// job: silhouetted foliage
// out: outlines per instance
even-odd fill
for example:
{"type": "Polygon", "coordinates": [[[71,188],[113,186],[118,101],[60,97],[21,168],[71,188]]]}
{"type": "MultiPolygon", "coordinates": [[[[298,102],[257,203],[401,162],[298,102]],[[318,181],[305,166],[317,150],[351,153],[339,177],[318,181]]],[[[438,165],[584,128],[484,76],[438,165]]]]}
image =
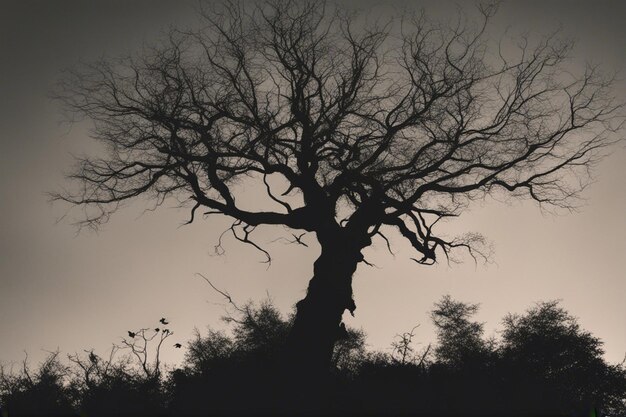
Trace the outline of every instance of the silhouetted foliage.
{"type": "Polygon", "coordinates": [[[268,300],[257,307],[249,304],[244,308],[240,318],[227,317],[227,321],[232,321],[236,324],[233,330],[233,338],[237,351],[262,358],[272,358],[278,354],[280,350],[284,348],[284,344],[291,325],[291,321],[283,319],[279,311],[275,309],[268,300]]]}
{"type": "Polygon", "coordinates": [[[205,372],[220,365],[220,363],[230,358],[235,349],[233,340],[222,331],[217,331],[209,329],[207,335],[203,337],[197,329],[195,329],[194,339],[189,342],[185,356],[185,365],[186,371],[193,374],[200,374],[205,372]]]}
{"type": "Polygon", "coordinates": [[[289,324],[268,301],[257,307],[250,303],[241,308],[237,307],[235,313],[224,318],[226,322],[232,324],[231,335],[209,329],[206,335],[202,336],[197,330],[194,338],[189,344],[183,368],[172,373],[170,382],[171,388],[171,408],[175,414],[185,415],[190,414],[215,413],[219,415],[260,412],[271,409],[272,392],[275,388],[276,376],[273,370],[284,344],[289,324]],[[245,392],[245,402],[240,396],[245,392]]]}
{"type": "Polygon", "coordinates": [[[565,311],[556,301],[541,303],[527,311],[525,315],[508,315],[504,320],[504,328],[500,350],[502,373],[506,378],[508,396],[507,402],[519,410],[534,413],[544,410],[565,412],[581,415],[592,407],[602,411],[608,415],[624,415],[626,396],[626,370],[623,366],[607,365],[603,359],[602,341],[581,329],[576,319],[565,311]],[[522,400],[531,397],[533,401],[522,400]]]}
{"type": "Polygon", "coordinates": [[[456,367],[465,368],[473,366],[479,366],[489,363],[495,353],[494,341],[484,339],[482,323],[469,321],[478,310],[479,306],[475,304],[468,304],[452,300],[450,296],[444,296],[442,300],[435,304],[435,308],[430,315],[437,331],[438,344],[435,350],[435,355],[438,363],[454,368],[456,367]]]}
{"type": "MultiPolygon", "coordinates": [[[[290,379],[291,373],[284,366],[282,359],[289,330],[293,323],[293,315],[285,318],[268,300],[257,306],[251,303],[240,308],[236,306],[234,314],[224,317],[224,321],[232,325],[231,334],[210,329],[205,336],[196,330],[194,339],[189,343],[183,367],[171,374],[172,398],[171,409],[176,414],[200,414],[205,413],[230,414],[274,412],[300,413],[298,390],[294,390],[294,386],[301,387],[303,382],[290,379]],[[241,401],[242,392],[245,392],[246,401],[241,401]]],[[[332,359],[336,372],[351,375],[356,372],[360,358],[365,355],[363,332],[348,328],[343,338],[336,344],[332,359]]],[[[328,375],[328,382],[338,378],[328,375]]],[[[320,399],[320,405],[325,403],[320,399]]]]}
{"type": "Polygon", "coordinates": [[[67,381],[68,369],[59,361],[59,352],[53,352],[48,355],[35,371],[31,370],[26,357],[21,365],[20,372],[14,372],[4,366],[0,367],[0,411],[9,416],[62,416],[75,415],[73,404],[73,390],[67,381]]]}
{"type": "Polygon", "coordinates": [[[77,406],[82,415],[91,416],[134,415],[158,415],[165,414],[167,399],[160,378],[148,376],[139,368],[133,364],[132,357],[128,356],[113,360],[113,354],[110,360],[106,360],[97,356],[89,359],[89,363],[95,365],[90,369],[82,366],[87,362],[75,355],[69,358],[83,372],[75,374],[73,381],[80,393],[79,401],[77,406]]]}
{"type": "Polygon", "coordinates": [[[387,352],[366,351],[364,332],[348,328],[333,350],[333,370],[312,380],[294,378],[283,366],[284,345],[294,316],[284,317],[268,300],[258,305],[249,303],[224,318],[230,328],[220,331],[209,329],[203,334],[197,330],[187,345],[183,365],[168,372],[145,371],[141,359],[132,353],[117,357],[118,348],[114,347],[106,359],[90,351],[68,356],[70,365],[62,365],[57,352],[50,355],[36,371],[31,371],[25,360],[19,369],[2,368],[0,375],[0,409],[4,416],[57,415],[71,416],[246,415],[317,415],[520,416],[626,416],[626,366],[607,364],[602,357],[602,341],[580,328],[578,321],[554,301],[539,303],[523,314],[511,314],[505,317],[500,338],[485,338],[482,324],[473,320],[479,305],[460,302],[446,296],[434,305],[430,316],[437,331],[437,342],[417,349],[416,333],[419,326],[398,335],[387,352]],[[320,401],[312,406],[302,393],[303,387],[312,391],[320,401]]]}

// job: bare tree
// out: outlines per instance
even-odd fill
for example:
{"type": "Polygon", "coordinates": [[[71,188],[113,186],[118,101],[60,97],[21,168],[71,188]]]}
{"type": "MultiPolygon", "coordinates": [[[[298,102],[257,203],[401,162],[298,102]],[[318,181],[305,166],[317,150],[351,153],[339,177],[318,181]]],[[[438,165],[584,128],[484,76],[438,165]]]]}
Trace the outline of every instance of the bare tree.
{"type": "Polygon", "coordinates": [[[405,332],[401,334],[397,334],[391,346],[392,348],[392,354],[391,356],[394,361],[402,365],[413,362],[415,358],[413,343],[413,339],[415,336],[415,330],[420,326],[416,324],[409,332],[405,332]]]}
{"type": "Polygon", "coordinates": [[[81,159],[72,177],[78,185],[55,197],[85,208],[84,225],[98,227],[127,200],[145,195],[159,205],[169,196],[190,202],[192,223],[199,209],[207,216],[219,213],[234,219],[227,233],[271,256],[253,238],[257,225],[282,225],[296,230],[292,243],[303,243],[301,232],[313,232],[322,248],[305,298],[297,303],[297,314],[289,340],[290,351],[314,367],[326,367],[341,329],[341,316],[346,309],[353,313],[352,276],[363,257],[361,251],[379,237],[388,243],[386,232],[394,229],[414,247],[418,264],[434,264],[438,258],[454,256],[454,249],[466,249],[474,259],[489,256],[482,237],[475,233],[448,240],[435,232],[435,224],[443,218],[459,216],[472,200],[502,191],[516,198],[528,197],[545,207],[572,209],[589,179],[589,171],[615,140],[622,126],[621,105],[610,96],[613,82],[594,65],[575,71],[570,59],[572,45],[552,35],[536,41],[526,38],[494,42],[485,34],[495,6],[477,7],[482,22],[475,26],[462,17],[453,25],[434,24],[419,13],[383,24],[369,21],[367,16],[316,2],[271,1],[253,6],[232,2],[202,10],[205,29],[187,33],[174,31],[164,43],[137,56],[116,61],[106,60],[74,71],[61,82],[60,95],[69,108],[95,122],[94,137],[106,145],[106,156],[81,159]],[[267,193],[268,204],[251,209],[238,204],[237,183],[250,180],[267,193]]]}
{"type": "Polygon", "coordinates": [[[129,349],[147,379],[158,381],[161,377],[162,373],[161,350],[163,343],[166,339],[173,335],[173,332],[168,329],[161,329],[157,328],[151,329],[147,328],[143,328],[136,331],[128,331],[129,338],[122,338],[122,344],[121,349],[129,349]],[[150,353],[151,347],[153,352],[150,353]]]}
{"type": "Polygon", "coordinates": [[[85,350],[86,355],[82,356],[77,353],[72,354],[68,354],[68,360],[75,365],[72,369],[74,378],[78,382],[77,385],[84,390],[92,389],[96,386],[101,383],[121,368],[124,368],[125,362],[115,364],[115,357],[120,347],[113,345],[109,352],[108,359],[97,355],[93,350],[85,350]]]}

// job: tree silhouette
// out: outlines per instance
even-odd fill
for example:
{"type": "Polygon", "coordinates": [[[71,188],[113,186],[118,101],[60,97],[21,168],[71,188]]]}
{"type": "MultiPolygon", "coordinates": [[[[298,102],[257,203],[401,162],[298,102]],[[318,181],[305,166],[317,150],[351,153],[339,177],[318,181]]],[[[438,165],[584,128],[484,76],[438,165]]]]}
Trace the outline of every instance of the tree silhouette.
{"type": "Polygon", "coordinates": [[[539,303],[522,315],[510,314],[505,317],[501,353],[506,384],[510,384],[508,402],[522,413],[526,409],[529,413],[546,412],[557,410],[573,414],[587,413],[592,407],[605,415],[621,415],[625,412],[626,386],[626,369],[621,365],[607,365],[603,358],[602,341],[580,327],[577,320],[561,307],[557,301],[539,303]],[[534,398],[531,402],[524,402],[521,398],[534,398]]]}
{"type": "Polygon", "coordinates": [[[477,363],[486,363],[489,356],[495,349],[493,341],[485,340],[483,336],[483,324],[470,321],[471,317],[477,313],[479,305],[475,304],[469,304],[453,300],[450,296],[446,295],[435,305],[435,309],[431,313],[431,317],[436,328],[439,343],[435,350],[437,361],[451,367],[465,367],[477,363]]]}
{"type": "Polygon", "coordinates": [[[294,359],[323,370],[330,363],[334,344],[342,334],[341,319],[345,310],[355,313],[351,277],[364,258],[361,251],[378,238],[390,244],[385,233],[394,229],[414,247],[418,264],[434,264],[441,256],[455,261],[454,249],[466,249],[474,259],[490,255],[483,238],[475,233],[447,240],[433,228],[443,218],[459,216],[472,200],[502,191],[516,198],[527,197],[548,208],[572,208],[588,182],[589,172],[621,130],[621,105],[611,97],[613,78],[604,76],[597,66],[574,69],[569,58],[573,46],[553,35],[534,41],[528,38],[493,41],[485,33],[496,8],[491,5],[477,7],[481,23],[473,25],[468,17],[448,26],[432,23],[420,12],[381,25],[362,14],[350,13],[317,2],[270,1],[254,6],[231,2],[202,10],[204,29],[191,32],[173,31],[164,42],[133,57],[99,62],[73,71],[60,83],[59,96],[71,110],[95,122],[94,136],[106,146],[106,155],[80,159],[72,178],[77,183],[55,197],[85,208],[82,225],[98,227],[126,201],[142,195],[154,199],[156,207],[170,197],[190,203],[190,224],[200,209],[205,215],[222,214],[234,219],[226,233],[262,251],[269,264],[271,255],[253,239],[257,225],[281,225],[298,230],[294,243],[301,243],[302,231],[314,233],[321,248],[305,298],[297,303],[297,312],[287,343],[294,359]],[[244,207],[237,199],[241,181],[248,181],[266,192],[267,201],[255,207],[244,207]]]}

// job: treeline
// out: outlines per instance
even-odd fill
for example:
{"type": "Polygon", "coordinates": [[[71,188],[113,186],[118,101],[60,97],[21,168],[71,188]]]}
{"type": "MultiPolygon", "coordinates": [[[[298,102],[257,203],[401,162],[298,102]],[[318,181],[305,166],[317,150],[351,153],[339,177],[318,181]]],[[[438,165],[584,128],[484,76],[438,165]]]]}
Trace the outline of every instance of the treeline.
{"type": "Polygon", "coordinates": [[[58,352],[51,353],[36,369],[30,369],[27,359],[22,364],[0,368],[0,413],[3,417],[45,415],[82,416],[248,415],[430,415],[521,416],[626,416],[626,368],[623,364],[609,364],[604,361],[601,341],[580,327],[576,320],[556,302],[539,303],[521,315],[509,314],[503,320],[499,339],[485,337],[483,324],[473,320],[479,305],[464,303],[445,297],[434,306],[430,316],[437,330],[437,340],[431,344],[415,343],[415,328],[398,336],[388,352],[369,351],[363,332],[352,329],[338,342],[333,355],[331,372],[303,376],[283,365],[282,350],[290,327],[291,317],[284,318],[270,302],[239,308],[225,320],[231,323],[230,332],[209,330],[205,334],[198,332],[187,345],[184,363],[179,368],[169,369],[159,359],[161,347],[170,345],[170,329],[154,328],[131,332],[121,345],[102,357],[91,351],[62,357],[58,352]]]}

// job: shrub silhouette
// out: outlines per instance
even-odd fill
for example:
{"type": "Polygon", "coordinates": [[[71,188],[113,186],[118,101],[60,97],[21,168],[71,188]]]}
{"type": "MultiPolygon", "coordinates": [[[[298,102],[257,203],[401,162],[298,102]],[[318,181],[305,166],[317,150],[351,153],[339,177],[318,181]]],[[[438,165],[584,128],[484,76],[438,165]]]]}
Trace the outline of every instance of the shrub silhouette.
{"type": "Polygon", "coordinates": [[[378,415],[573,416],[626,416],[626,369],[623,364],[611,365],[604,361],[601,341],[580,327],[576,319],[554,301],[539,303],[524,313],[506,315],[499,339],[485,337],[482,323],[473,320],[479,305],[460,302],[446,296],[435,304],[430,316],[436,329],[437,342],[418,351],[414,348],[416,329],[399,335],[388,352],[366,350],[364,332],[347,328],[332,354],[333,370],[314,379],[302,379],[285,367],[284,348],[293,317],[284,317],[268,300],[258,305],[249,303],[223,319],[230,324],[229,331],[197,331],[188,343],[183,365],[168,372],[144,371],[133,354],[117,357],[115,347],[107,359],[88,351],[83,355],[68,355],[69,365],[64,365],[57,352],[50,354],[37,371],[31,371],[26,360],[19,369],[0,368],[0,408],[2,416],[64,415],[69,416],[247,415],[251,414],[316,415],[378,415]],[[303,390],[321,399],[316,405],[307,404],[303,390]]]}
{"type": "Polygon", "coordinates": [[[171,390],[171,403],[170,408],[173,413],[183,415],[217,413],[221,415],[231,413],[248,413],[271,408],[271,393],[266,390],[276,378],[273,378],[273,364],[277,361],[290,325],[268,301],[257,307],[250,303],[242,308],[236,307],[236,314],[225,317],[225,321],[234,325],[231,336],[209,329],[207,335],[203,336],[196,330],[195,337],[189,344],[184,366],[172,373],[169,383],[171,390]],[[242,394],[247,400],[241,400],[242,394]]]}
{"type": "Polygon", "coordinates": [[[127,367],[127,362],[121,361],[112,365],[112,369],[98,378],[96,382],[85,385],[84,381],[80,381],[82,395],[80,399],[79,408],[81,415],[92,416],[133,415],[148,415],[153,416],[165,414],[166,399],[160,379],[149,378],[127,367]]]}
{"type": "MultiPolygon", "coordinates": [[[[184,366],[171,374],[169,384],[172,388],[170,411],[176,415],[216,413],[220,415],[276,412],[293,413],[300,412],[298,390],[294,386],[310,385],[305,381],[294,381],[289,370],[284,367],[284,348],[294,316],[284,317],[268,300],[257,306],[251,303],[241,308],[235,306],[235,314],[223,318],[232,325],[232,335],[210,329],[204,337],[196,330],[195,336],[189,343],[184,366]]],[[[332,359],[337,375],[327,377],[327,391],[328,395],[341,374],[353,374],[358,366],[359,360],[365,353],[363,332],[347,328],[344,336],[335,346],[332,359]]]]}
{"type": "Polygon", "coordinates": [[[538,303],[523,315],[509,315],[505,318],[502,345],[500,349],[502,374],[506,377],[509,404],[514,404],[516,409],[531,412],[542,410],[567,412],[573,414],[582,415],[592,409],[601,410],[608,415],[624,415],[626,396],[626,371],[623,366],[607,365],[603,359],[602,341],[581,329],[576,319],[570,315],[555,301],[538,303]],[[521,400],[528,397],[535,401],[521,400]]]}
{"type": "Polygon", "coordinates": [[[127,332],[130,339],[123,339],[121,346],[113,345],[108,358],[100,357],[92,351],[87,351],[87,356],[69,355],[68,359],[74,365],[73,370],[72,384],[79,393],[76,406],[82,415],[91,416],[134,415],[147,415],[154,416],[166,414],[167,398],[163,381],[163,366],[160,360],[160,352],[163,342],[173,334],[170,330],[152,329],[142,329],[127,332]],[[126,354],[122,356],[117,356],[121,352],[126,354]]]}
{"type": "Polygon", "coordinates": [[[0,409],[2,416],[62,416],[75,415],[74,410],[72,387],[67,383],[68,369],[59,360],[59,352],[51,352],[34,372],[30,369],[27,356],[24,360],[19,373],[12,372],[4,367],[0,367],[0,409]]]}
{"type": "Polygon", "coordinates": [[[435,308],[431,313],[431,318],[436,328],[438,340],[438,344],[435,350],[436,359],[438,363],[453,368],[469,368],[478,367],[478,369],[492,361],[495,353],[494,341],[484,339],[483,323],[474,322],[469,319],[478,312],[479,304],[469,304],[453,300],[450,296],[444,296],[441,301],[435,304],[435,308]]]}

